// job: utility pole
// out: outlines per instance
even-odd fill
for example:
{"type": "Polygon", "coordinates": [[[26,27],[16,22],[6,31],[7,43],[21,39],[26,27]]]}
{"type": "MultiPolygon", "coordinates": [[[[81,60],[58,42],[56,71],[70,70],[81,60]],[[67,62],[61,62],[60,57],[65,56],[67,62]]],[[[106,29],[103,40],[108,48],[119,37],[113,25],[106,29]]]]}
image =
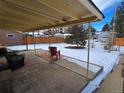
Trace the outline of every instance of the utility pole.
{"type": "Polygon", "coordinates": [[[111,25],[113,25],[112,36],[111,46],[111,50],[113,50],[114,40],[114,38],[115,26],[116,14],[116,3],[115,6],[115,11],[113,20],[113,24],[111,25]]]}

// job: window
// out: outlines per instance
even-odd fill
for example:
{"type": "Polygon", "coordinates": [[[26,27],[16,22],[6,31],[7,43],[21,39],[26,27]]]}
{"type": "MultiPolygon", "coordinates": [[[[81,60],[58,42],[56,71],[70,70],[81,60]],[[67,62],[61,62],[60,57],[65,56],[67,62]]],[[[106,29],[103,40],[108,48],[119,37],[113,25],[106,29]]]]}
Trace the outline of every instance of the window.
{"type": "Polygon", "coordinates": [[[16,37],[15,36],[14,34],[7,34],[7,37],[12,38],[16,37]]]}

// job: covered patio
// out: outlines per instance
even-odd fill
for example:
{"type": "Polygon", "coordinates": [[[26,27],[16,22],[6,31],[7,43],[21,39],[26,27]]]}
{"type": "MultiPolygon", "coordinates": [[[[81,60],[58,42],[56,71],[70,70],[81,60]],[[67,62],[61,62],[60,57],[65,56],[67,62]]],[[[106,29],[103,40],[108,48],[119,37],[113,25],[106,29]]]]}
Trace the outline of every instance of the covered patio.
{"type": "Polygon", "coordinates": [[[0,79],[0,91],[2,91],[1,93],[3,93],[2,88],[4,87],[4,90],[6,87],[6,92],[8,88],[8,91],[10,91],[12,87],[12,91],[14,92],[7,92],[10,93],[59,93],[79,93],[81,90],[88,82],[85,77],[80,76],[80,75],[73,72],[67,69],[61,67],[57,65],[49,63],[49,62],[42,59],[34,55],[34,54],[32,51],[28,52],[30,51],[26,52],[25,51],[26,57],[25,61],[25,65],[23,68],[16,70],[13,72],[12,72],[8,70],[1,72],[0,79]],[[9,83],[8,82],[10,82],[10,87],[7,85],[5,85],[9,83]],[[7,82],[1,82],[3,81],[3,80],[7,82]]]}
{"type": "MultiPolygon", "coordinates": [[[[25,53],[25,66],[19,69],[12,72],[9,70],[2,71],[0,77],[0,91],[4,92],[11,91],[9,90],[13,91],[8,93],[32,93],[36,92],[41,93],[71,93],[77,93],[81,92],[82,89],[85,88],[89,81],[90,80],[91,80],[97,76],[97,75],[101,69],[100,66],[97,73],[92,73],[94,72],[89,71],[89,79],[87,79],[86,74],[86,69],[74,63],[68,61],[68,60],[60,58],[62,59],[55,61],[56,62],[52,64],[48,61],[43,58],[39,57],[34,54],[34,51],[25,51],[21,53],[25,53]],[[4,90],[5,89],[7,90],[4,90]]],[[[93,66],[95,67],[94,64],[93,66]]]]}
{"type": "MultiPolygon", "coordinates": [[[[88,58],[86,63],[85,64],[87,65],[87,69],[83,68],[76,64],[72,63],[67,60],[66,59],[64,55],[62,55],[60,59],[56,61],[52,64],[48,61],[50,61],[49,56],[44,56],[44,54],[49,55],[46,51],[42,50],[38,51],[38,57],[36,54],[35,45],[35,39],[34,42],[34,49],[35,51],[29,51],[29,50],[22,52],[25,53],[25,66],[20,69],[16,70],[12,72],[8,70],[0,72],[0,92],[3,93],[35,93],[78,93],[82,91],[86,86],[90,80],[91,80],[99,74],[102,69],[102,67],[101,66],[97,73],[94,73],[88,70],[91,64],[89,62],[90,40],[89,38],[88,43],[88,58]]],[[[27,32],[33,32],[44,29],[47,29],[59,27],[76,24],[85,23],[89,23],[89,28],[90,26],[90,22],[100,20],[104,18],[103,14],[100,11],[94,4],[91,0],[55,0],[54,1],[50,0],[35,0],[37,1],[32,0],[28,1],[28,0],[3,0],[1,1],[0,16],[0,29],[14,31],[26,33],[27,32]]],[[[90,28],[89,30],[89,35],[90,33],[90,28]]],[[[27,45],[27,50],[28,48],[28,43],[27,45]]],[[[89,37],[90,38],[90,34],[89,37]]]]}

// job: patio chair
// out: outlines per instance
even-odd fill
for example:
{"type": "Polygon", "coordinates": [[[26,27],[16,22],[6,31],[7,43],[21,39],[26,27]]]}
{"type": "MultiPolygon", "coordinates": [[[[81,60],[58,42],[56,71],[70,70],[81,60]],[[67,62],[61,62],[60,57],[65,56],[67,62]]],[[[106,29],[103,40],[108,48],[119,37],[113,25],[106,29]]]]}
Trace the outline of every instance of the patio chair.
{"type": "Polygon", "coordinates": [[[50,56],[51,58],[55,56],[56,56],[56,61],[59,57],[60,59],[60,50],[57,51],[57,47],[49,47],[49,50],[51,55],[50,56]]]}

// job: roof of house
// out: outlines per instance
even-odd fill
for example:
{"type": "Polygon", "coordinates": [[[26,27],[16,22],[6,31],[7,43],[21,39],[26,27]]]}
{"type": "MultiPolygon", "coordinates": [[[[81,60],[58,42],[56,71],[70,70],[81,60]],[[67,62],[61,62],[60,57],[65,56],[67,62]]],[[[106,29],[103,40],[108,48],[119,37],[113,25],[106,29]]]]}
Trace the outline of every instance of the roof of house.
{"type": "Polygon", "coordinates": [[[25,31],[23,32],[32,31],[43,29],[46,29],[56,27],[69,25],[74,24],[83,23],[87,22],[100,20],[104,18],[104,16],[102,13],[95,5],[91,0],[1,0],[0,3],[0,29],[16,31],[25,31]]]}

